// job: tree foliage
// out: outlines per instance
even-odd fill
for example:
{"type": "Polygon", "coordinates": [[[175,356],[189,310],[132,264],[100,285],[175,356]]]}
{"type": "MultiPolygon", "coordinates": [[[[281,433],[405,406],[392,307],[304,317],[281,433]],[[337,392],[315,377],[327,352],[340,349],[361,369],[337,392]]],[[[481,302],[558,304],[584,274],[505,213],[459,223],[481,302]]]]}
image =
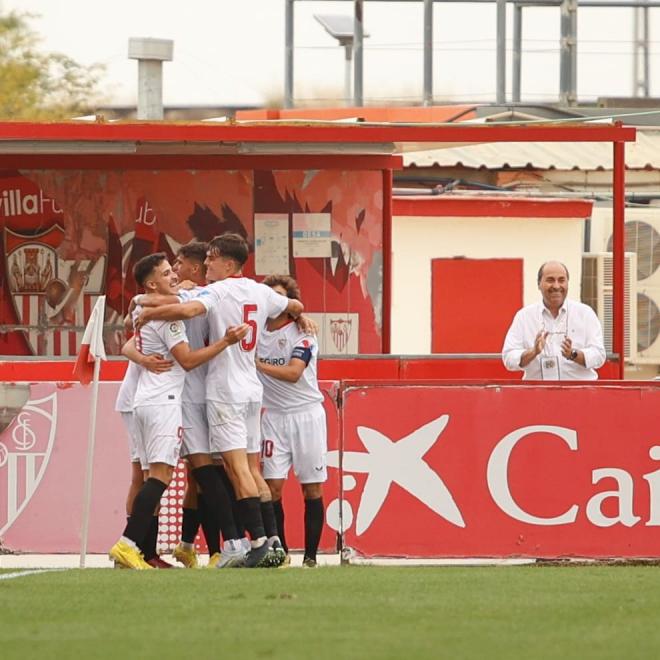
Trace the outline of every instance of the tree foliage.
{"type": "Polygon", "coordinates": [[[30,24],[33,15],[13,12],[0,16],[0,120],[25,120],[64,119],[89,111],[99,99],[98,85],[103,69],[100,65],[84,66],[62,53],[44,53],[39,48],[41,40],[30,24]]]}

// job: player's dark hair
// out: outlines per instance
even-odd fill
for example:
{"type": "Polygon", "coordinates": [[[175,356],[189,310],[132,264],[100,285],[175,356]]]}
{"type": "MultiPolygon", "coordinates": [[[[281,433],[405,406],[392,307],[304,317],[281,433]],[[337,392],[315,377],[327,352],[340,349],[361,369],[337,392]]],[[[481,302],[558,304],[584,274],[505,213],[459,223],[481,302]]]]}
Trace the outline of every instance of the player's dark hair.
{"type": "Polygon", "coordinates": [[[183,257],[198,262],[201,267],[201,272],[202,276],[206,276],[206,266],[205,262],[208,248],[208,244],[204,242],[192,241],[187,244],[182,245],[178,251],[177,256],[183,257]]]}
{"type": "Polygon", "coordinates": [[[133,267],[133,276],[139,287],[144,288],[144,284],[147,278],[151,275],[155,268],[159,266],[162,262],[167,260],[167,255],[163,252],[158,252],[146,256],[140,259],[133,267]]]}
{"type": "Polygon", "coordinates": [[[229,258],[235,260],[240,266],[244,265],[248,258],[249,252],[249,247],[247,242],[241,235],[234,233],[227,233],[214,237],[209,243],[209,251],[217,256],[229,258]]]}
{"type": "Polygon", "coordinates": [[[565,269],[567,281],[570,279],[569,272],[566,266],[561,262],[556,261],[548,261],[543,263],[539,269],[537,275],[537,284],[540,285],[543,276],[543,272],[545,267],[548,263],[557,263],[565,269]]]}
{"type": "Polygon", "coordinates": [[[286,290],[286,294],[289,299],[301,300],[299,286],[295,279],[289,276],[273,274],[266,277],[263,281],[263,283],[271,288],[278,285],[282,287],[286,290]]]}
{"type": "Polygon", "coordinates": [[[197,261],[203,264],[206,258],[208,248],[208,244],[204,242],[192,241],[183,245],[182,245],[178,251],[177,255],[186,258],[197,261]]]}

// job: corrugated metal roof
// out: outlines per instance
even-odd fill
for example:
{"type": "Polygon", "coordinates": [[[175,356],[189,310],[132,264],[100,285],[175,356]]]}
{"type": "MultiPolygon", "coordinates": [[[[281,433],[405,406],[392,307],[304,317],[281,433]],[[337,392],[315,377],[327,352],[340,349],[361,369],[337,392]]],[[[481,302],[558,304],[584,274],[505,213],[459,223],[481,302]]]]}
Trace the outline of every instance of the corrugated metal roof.
{"type": "MultiPolygon", "coordinates": [[[[522,168],[572,170],[611,170],[613,166],[613,151],[611,143],[591,142],[553,142],[536,143],[530,142],[512,142],[508,143],[488,143],[403,153],[405,167],[451,167],[460,166],[472,168],[502,169],[507,168],[522,168]]],[[[660,131],[643,131],[638,129],[636,142],[626,144],[625,149],[626,169],[660,169],[660,131]]]]}

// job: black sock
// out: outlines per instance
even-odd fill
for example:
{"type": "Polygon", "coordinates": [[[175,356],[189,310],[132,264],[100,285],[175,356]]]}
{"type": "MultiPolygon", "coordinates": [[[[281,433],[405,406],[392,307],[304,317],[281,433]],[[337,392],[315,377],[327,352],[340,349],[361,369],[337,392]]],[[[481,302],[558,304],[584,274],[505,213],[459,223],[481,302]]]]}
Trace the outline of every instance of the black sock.
{"type": "Polygon", "coordinates": [[[209,510],[206,503],[206,499],[203,493],[198,493],[198,509],[201,526],[203,530],[208,550],[209,556],[214,554],[220,552],[220,544],[219,540],[220,532],[218,522],[216,517],[210,514],[209,510]]]}
{"type": "Polygon", "coordinates": [[[158,515],[153,515],[150,522],[147,533],[140,548],[143,554],[145,561],[152,559],[157,556],[158,519],[158,515]]]}
{"type": "Polygon", "coordinates": [[[274,500],[272,503],[277,526],[277,532],[283,548],[288,555],[288,546],[285,539],[285,535],[284,520],[285,520],[283,507],[281,498],[278,500],[274,500]]]}
{"type": "Polygon", "coordinates": [[[305,558],[316,560],[317,553],[323,527],[324,519],[324,510],[322,497],[315,499],[305,499],[305,513],[304,517],[305,535],[305,558]]]}
{"type": "Polygon", "coordinates": [[[252,539],[255,540],[261,537],[266,536],[261,515],[260,501],[258,497],[248,497],[237,501],[241,517],[252,539]]]}
{"type": "Polygon", "coordinates": [[[150,477],[145,482],[137,494],[134,501],[131,515],[124,531],[123,535],[136,543],[138,547],[142,547],[146,538],[155,511],[160,501],[162,495],[168,486],[160,480],[150,477]]]}
{"type": "Polygon", "coordinates": [[[272,501],[261,501],[260,504],[261,514],[266,535],[268,537],[278,536],[278,530],[272,501]]]}
{"type": "Polygon", "coordinates": [[[225,540],[234,539],[238,538],[238,536],[232,512],[231,501],[227,492],[214,465],[206,465],[192,470],[196,480],[199,485],[209,512],[209,516],[214,516],[225,540]]]}
{"type": "Polygon", "coordinates": [[[200,523],[199,513],[197,509],[183,507],[181,541],[186,543],[193,544],[197,535],[200,523]]]}
{"type": "Polygon", "coordinates": [[[217,465],[216,469],[224,485],[231,502],[233,515],[238,537],[241,538],[245,536],[245,527],[242,521],[233,485],[225,469],[224,465],[217,465]]]}

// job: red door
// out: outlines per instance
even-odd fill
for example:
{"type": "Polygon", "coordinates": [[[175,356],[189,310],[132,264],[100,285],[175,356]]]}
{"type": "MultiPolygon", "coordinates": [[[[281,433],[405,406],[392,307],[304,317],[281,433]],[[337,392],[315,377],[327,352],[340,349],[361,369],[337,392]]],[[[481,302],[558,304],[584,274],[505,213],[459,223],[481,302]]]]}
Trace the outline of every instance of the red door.
{"type": "Polygon", "coordinates": [[[489,259],[440,258],[432,260],[432,353],[500,353],[505,335],[517,310],[522,307],[523,295],[523,259],[489,259]]]}

